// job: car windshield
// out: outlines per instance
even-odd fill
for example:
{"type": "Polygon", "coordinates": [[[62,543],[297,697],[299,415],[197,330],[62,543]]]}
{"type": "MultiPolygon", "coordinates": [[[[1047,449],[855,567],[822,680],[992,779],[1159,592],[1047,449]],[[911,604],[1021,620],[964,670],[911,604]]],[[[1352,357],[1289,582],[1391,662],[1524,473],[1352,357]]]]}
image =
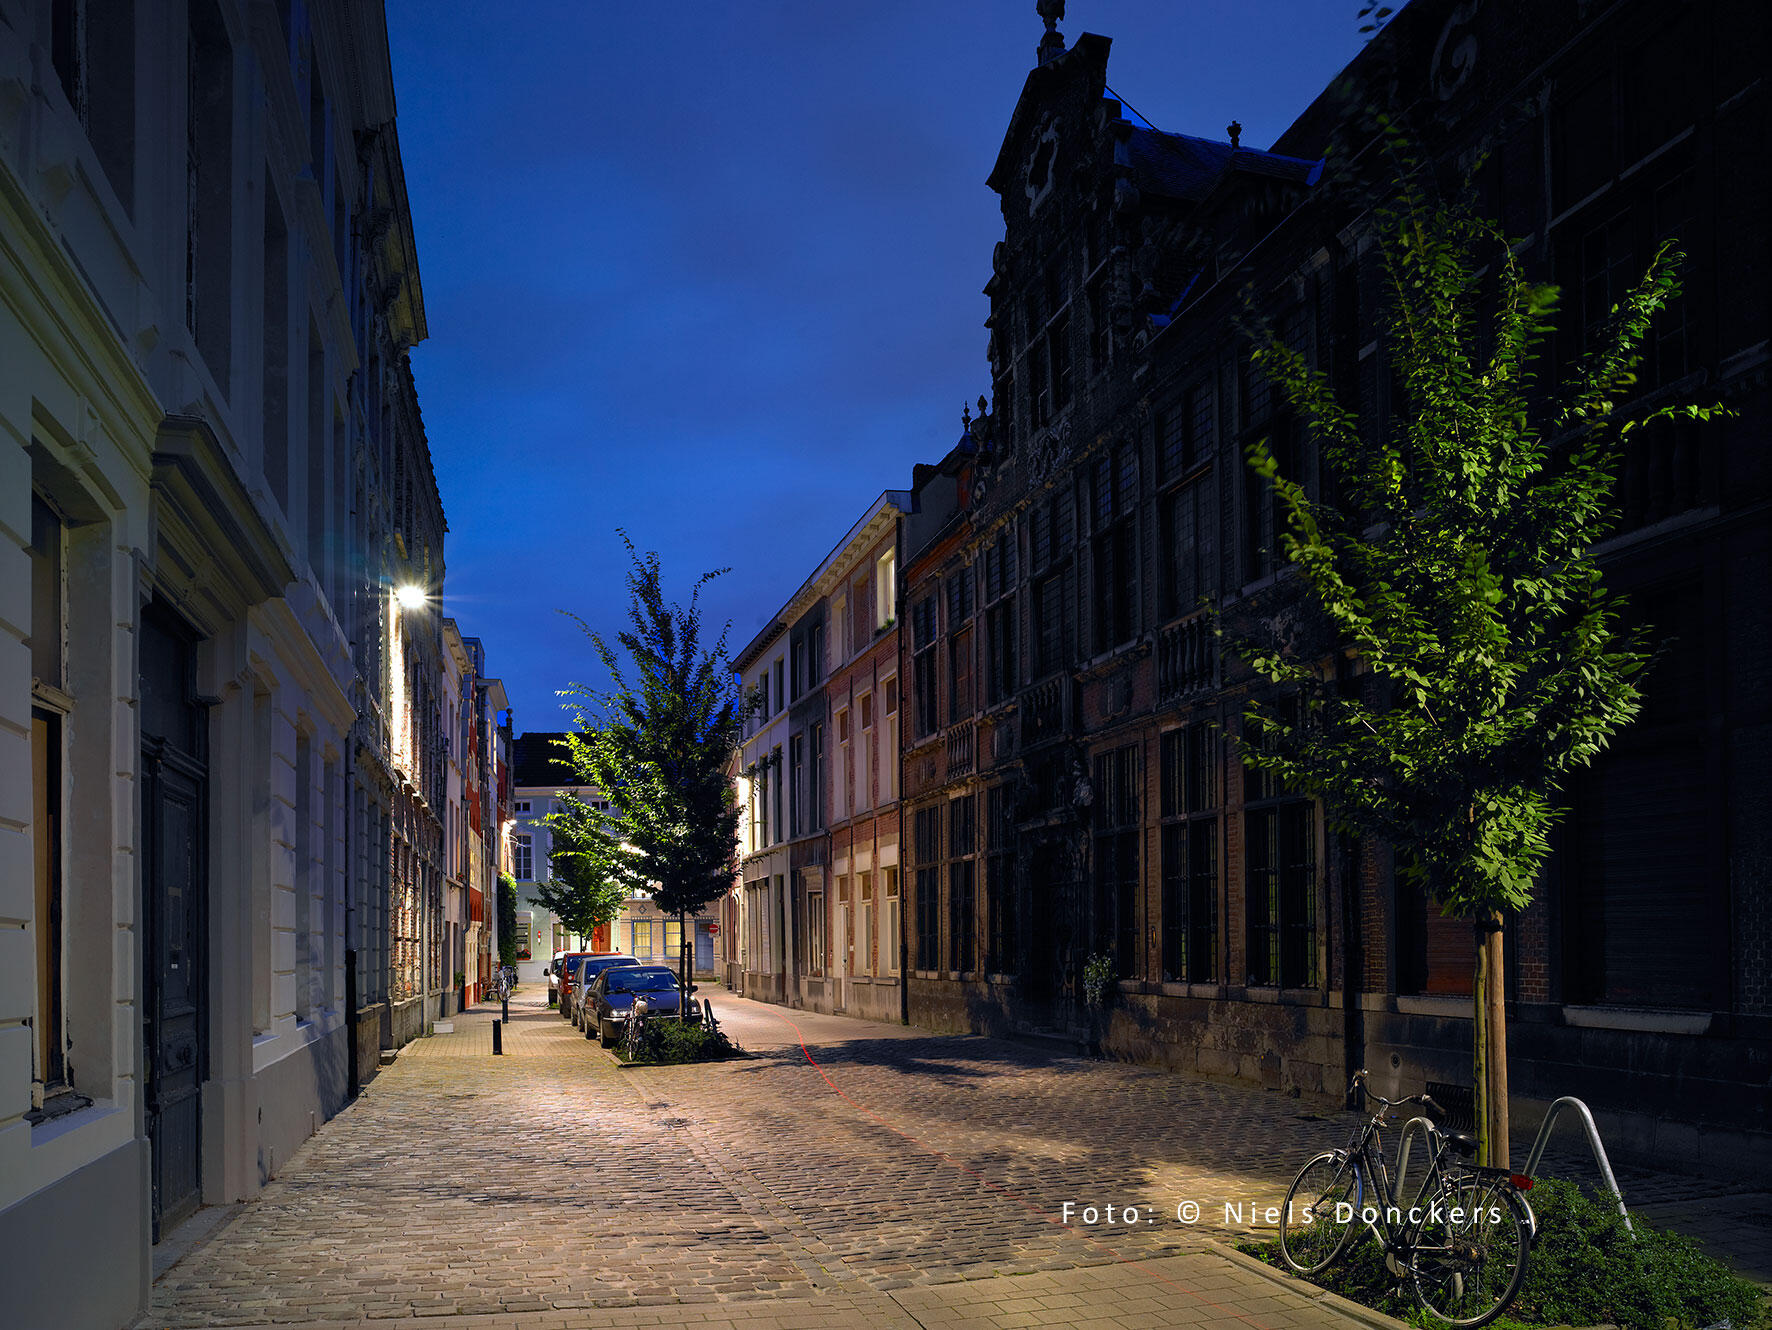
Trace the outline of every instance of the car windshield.
{"type": "Polygon", "coordinates": [[[619,972],[613,970],[608,973],[606,988],[607,992],[648,992],[668,990],[676,987],[675,977],[670,971],[654,970],[627,969],[619,972]]]}

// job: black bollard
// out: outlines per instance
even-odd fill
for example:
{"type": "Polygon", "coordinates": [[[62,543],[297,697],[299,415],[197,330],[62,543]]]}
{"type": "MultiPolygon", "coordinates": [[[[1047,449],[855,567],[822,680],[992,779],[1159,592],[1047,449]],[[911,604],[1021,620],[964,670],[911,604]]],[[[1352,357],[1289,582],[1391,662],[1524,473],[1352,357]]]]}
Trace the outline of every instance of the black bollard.
{"type": "Polygon", "coordinates": [[[501,999],[501,1010],[502,1020],[508,1024],[509,1017],[508,994],[501,999]]]}
{"type": "Polygon", "coordinates": [[[502,1022],[496,1018],[492,1023],[493,1055],[502,1055],[502,1022]]]}

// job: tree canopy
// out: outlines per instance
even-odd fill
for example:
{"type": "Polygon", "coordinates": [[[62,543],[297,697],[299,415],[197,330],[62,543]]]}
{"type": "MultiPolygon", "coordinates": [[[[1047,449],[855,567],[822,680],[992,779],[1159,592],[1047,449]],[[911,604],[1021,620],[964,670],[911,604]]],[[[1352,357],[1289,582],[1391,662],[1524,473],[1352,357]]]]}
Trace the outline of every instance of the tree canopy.
{"type": "MultiPolygon", "coordinates": [[[[629,558],[627,627],[611,641],[583,625],[612,684],[604,691],[577,684],[565,692],[578,722],[567,743],[577,770],[612,802],[613,833],[631,857],[625,870],[651,887],[661,911],[687,917],[724,895],[736,875],[738,811],[728,774],[738,737],[742,704],[727,658],[725,630],[711,648],[703,646],[700,600],[701,588],[726,569],[704,574],[694,582],[687,605],[666,600],[658,554],[639,552],[623,532],[629,558]]],[[[689,940],[685,929],[683,964],[687,972],[689,940]]]]}

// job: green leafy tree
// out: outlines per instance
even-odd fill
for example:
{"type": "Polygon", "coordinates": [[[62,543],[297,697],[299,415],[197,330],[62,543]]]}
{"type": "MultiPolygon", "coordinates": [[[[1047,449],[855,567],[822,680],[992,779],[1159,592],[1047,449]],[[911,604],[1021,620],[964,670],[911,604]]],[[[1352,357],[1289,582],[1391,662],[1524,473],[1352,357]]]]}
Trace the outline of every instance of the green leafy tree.
{"type": "Polygon", "coordinates": [[[509,875],[501,873],[498,878],[496,907],[497,911],[497,933],[501,964],[509,966],[517,964],[518,944],[516,934],[517,895],[514,881],[509,875]]]}
{"type": "Polygon", "coordinates": [[[1640,680],[1653,655],[1643,639],[1620,628],[1621,599],[1606,590],[1592,548],[1616,528],[1613,497],[1622,450],[1635,430],[1670,414],[1703,419],[1713,411],[1688,405],[1634,413],[1626,404],[1651,318],[1677,295],[1680,254],[1665,245],[1555,393],[1541,393],[1533,379],[1556,311],[1557,289],[1525,278],[1501,232],[1462,205],[1436,200],[1395,134],[1389,146],[1406,167],[1396,193],[1374,210],[1388,288],[1384,335],[1404,405],[1389,422],[1363,421],[1340,403],[1325,375],[1266,332],[1253,355],[1318,444],[1329,501],[1315,501],[1279,468],[1265,439],[1249,448],[1250,466],[1277,494],[1288,520],[1282,546],[1324,632],[1237,642],[1239,654],[1298,703],[1249,706],[1243,760],[1322,802],[1328,823],[1344,833],[1380,837],[1396,849],[1398,873],[1475,930],[1475,1068],[1482,1157],[1506,1164],[1508,1139],[1501,930],[1504,916],[1529,904],[1568,773],[1587,765],[1641,709],[1640,680]],[[1328,663],[1349,647],[1354,663],[1339,682],[1328,663]]]}
{"type": "Polygon", "coordinates": [[[725,630],[711,649],[703,647],[699,595],[703,586],[726,570],[705,573],[694,583],[687,606],[666,600],[657,553],[641,554],[622,532],[630,559],[628,625],[612,642],[583,625],[612,684],[606,691],[575,685],[564,692],[579,721],[567,744],[578,772],[608,797],[616,813],[614,830],[630,859],[629,870],[636,880],[649,884],[660,909],[681,923],[680,976],[686,993],[690,987],[692,942],[689,918],[728,891],[737,869],[738,812],[729,776],[744,707],[728,661],[725,630]]]}
{"type": "Polygon", "coordinates": [[[569,793],[556,800],[556,810],[544,819],[551,830],[550,880],[536,885],[533,898],[554,914],[569,931],[588,939],[596,930],[614,919],[636,886],[646,885],[634,869],[634,854],[621,843],[612,815],[569,793]]]}

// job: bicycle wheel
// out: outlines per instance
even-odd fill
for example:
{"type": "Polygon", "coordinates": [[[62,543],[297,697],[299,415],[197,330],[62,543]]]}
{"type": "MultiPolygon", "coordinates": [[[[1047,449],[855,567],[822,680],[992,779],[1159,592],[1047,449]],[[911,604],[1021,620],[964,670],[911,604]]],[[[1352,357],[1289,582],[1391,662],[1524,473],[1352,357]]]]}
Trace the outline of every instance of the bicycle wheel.
{"type": "Polygon", "coordinates": [[[1280,1250],[1287,1265],[1298,1274],[1318,1273],[1340,1257],[1353,1236],[1362,1199],[1358,1169],[1342,1151],[1326,1151],[1305,1163],[1287,1193],[1280,1224],[1280,1250]]]}
{"type": "Polygon", "coordinates": [[[1416,1238],[1409,1260],[1410,1279],[1417,1302],[1432,1316],[1453,1326],[1475,1327],[1487,1324],[1511,1304],[1523,1281],[1530,1248],[1530,1223],[1522,1200],[1505,1177],[1464,1177],[1449,1179],[1427,1204],[1428,1216],[1416,1238]]]}
{"type": "Polygon", "coordinates": [[[642,1020],[636,1017],[630,1016],[627,1022],[624,1044],[624,1053],[629,1061],[638,1060],[643,1047],[642,1020]]]}

